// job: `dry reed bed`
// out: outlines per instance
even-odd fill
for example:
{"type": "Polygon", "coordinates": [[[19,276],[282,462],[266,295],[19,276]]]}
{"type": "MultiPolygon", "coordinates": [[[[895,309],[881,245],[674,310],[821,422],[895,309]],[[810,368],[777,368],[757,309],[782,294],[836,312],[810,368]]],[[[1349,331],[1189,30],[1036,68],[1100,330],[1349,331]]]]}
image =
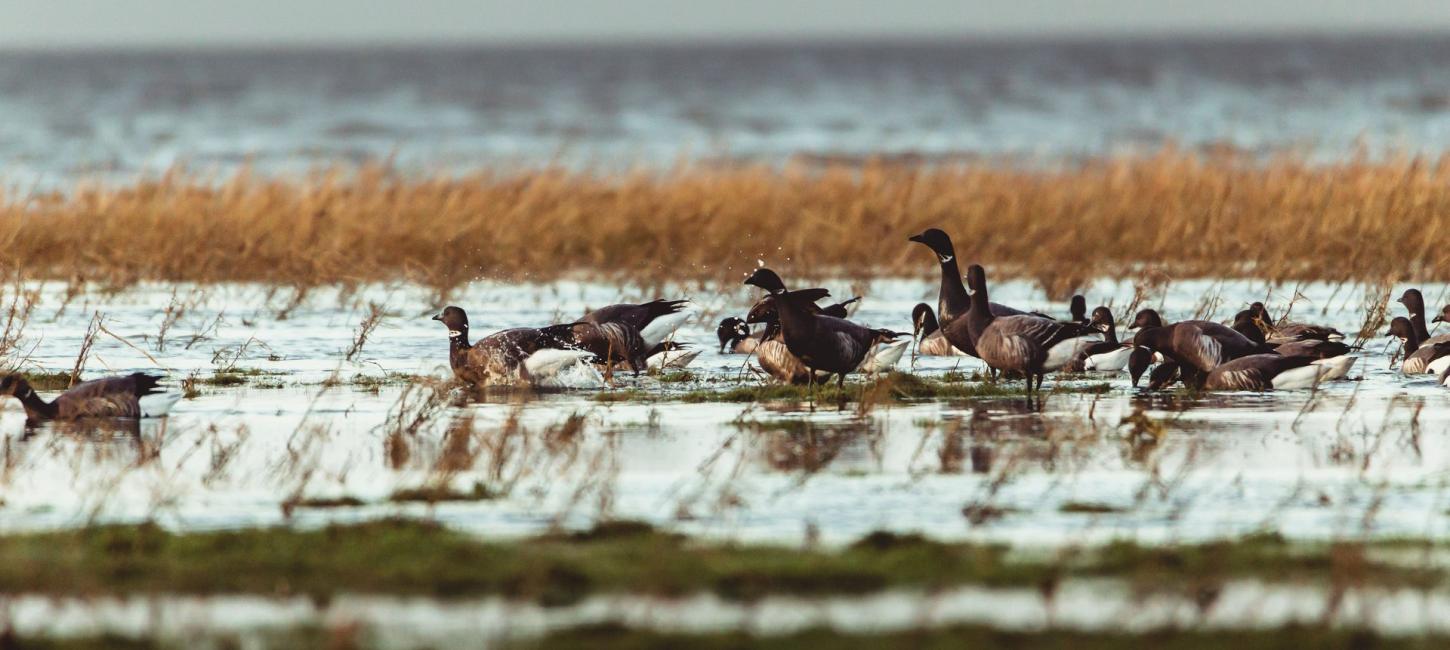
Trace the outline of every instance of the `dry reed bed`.
{"type": "Polygon", "coordinates": [[[906,236],[935,225],[954,234],[962,258],[993,265],[997,276],[1031,277],[1057,296],[1088,277],[1141,272],[1145,264],[1175,276],[1253,276],[1276,280],[1450,280],[1450,250],[1439,243],[1450,222],[1450,161],[1407,158],[1318,165],[1289,157],[1269,160],[1167,151],[1148,157],[1092,161],[1034,170],[984,162],[932,167],[879,163],[817,167],[683,166],[667,171],[602,175],[554,170],[477,173],[455,178],[417,178],[379,167],[322,172],[305,178],[271,179],[244,172],[221,182],[176,171],[126,187],[84,186],[61,194],[0,196],[0,258],[31,276],[125,284],[139,280],[256,281],[299,285],[408,280],[446,289],[476,278],[548,280],[571,274],[641,282],[734,280],[759,259],[797,275],[931,275],[932,259],[906,236]]]}

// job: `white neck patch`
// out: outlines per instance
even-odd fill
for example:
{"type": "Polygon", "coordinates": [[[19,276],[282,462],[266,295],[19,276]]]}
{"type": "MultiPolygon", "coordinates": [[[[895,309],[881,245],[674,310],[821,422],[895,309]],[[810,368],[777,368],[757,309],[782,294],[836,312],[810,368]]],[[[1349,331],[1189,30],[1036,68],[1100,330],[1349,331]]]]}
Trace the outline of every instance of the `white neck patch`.
{"type": "Polygon", "coordinates": [[[449,338],[457,338],[462,336],[463,332],[460,330],[455,330],[449,329],[449,338]]]}
{"type": "Polygon", "coordinates": [[[954,256],[950,255],[944,255],[938,254],[939,259],[941,264],[945,264],[954,260],[954,256]]]}

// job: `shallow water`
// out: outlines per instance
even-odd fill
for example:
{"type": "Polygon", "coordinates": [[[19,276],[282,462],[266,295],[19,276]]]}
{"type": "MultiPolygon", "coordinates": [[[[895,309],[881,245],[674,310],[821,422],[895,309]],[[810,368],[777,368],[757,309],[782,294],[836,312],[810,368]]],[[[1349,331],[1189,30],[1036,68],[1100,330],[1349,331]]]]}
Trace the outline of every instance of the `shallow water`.
{"type": "Polygon", "coordinates": [[[85,599],[20,596],[0,600],[0,618],[22,637],[96,636],[107,633],[124,636],[199,641],[231,636],[247,637],[313,625],[328,630],[362,629],[378,647],[403,648],[494,646],[580,627],[606,624],[671,633],[747,632],[756,635],[782,635],[818,627],[862,635],[973,624],[1018,631],[1057,629],[1143,633],[1159,630],[1232,630],[1327,625],[1364,629],[1391,636],[1450,632],[1450,593],[1412,589],[1350,589],[1337,593],[1314,585],[1267,584],[1247,579],[1223,583],[1208,600],[1182,593],[1145,593],[1120,580],[1066,580],[1046,599],[1038,589],[966,587],[927,593],[900,589],[871,595],[818,598],[772,596],[745,603],[705,594],[678,598],[599,594],[569,606],[549,607],[497,598],[443,602],[419,598],[341,596],[320,604],[304,597],[282,598],[224,596],[205,598],[165,596],[85,599]]]}
{"type": "MultiPolygon", "coordinates": [[[[1265,529],[1304,539],[1380,536],[1445,537],[1450,521],[1447,391],[1428,379],[1405,379],[1391,369],[1387,338],[1370,339],[1349,380],[1312,393],[1140,395],[1123,374],[1048,383],[1111,384],[1106,394],[1052,393],[1038,410],[1019,397],[878,405],[867,413],[834,405],[688,404],[667,399],[673,393],[759,381],[742,372],[746,357],[715,353],[713,324],[724,313],[743,313],[754,294],[745,287],[693,293],[702,313],[679,336],[708,349],[691,368],[696,380],[681,384],[617,374],[615,391],[638,387],[666,400],[599,403],[594,390],[538,395],[501,391],[471,404],[429,400],[424,384],[360,385],[355,378],[407,372],[446,377],[446,337],[428,291],[415,287],[369,287],[347,296],[318,292],[281,317],[292,298],[251,286],[147,286],[114,294],[82,292],[62,308],[64,287],[45,284],[21,345],[28,369],[69,370],[93,313],[101,313],[104,327],[87,364],[87,376],[165,366],[174,380],[227,366],[264,372],[242,387],[201,386],[202,395],[181,401],[168,419],[143,422],[137,431],[77,431],[51,425],[27,432],[19,405],[8,399],[0,413],[3,460],[0,487],[0,530],[69,527],[95,521],[155,520],[181,530],[296,523],[308,525],[400,514],[428,517],[485,536],[523,535],[558,526],[586,526],[601,516],[640,519],[683,532],[751,540],[844,542],[874,530],[921,531],[937,538],[1002,540],[1029,546],[1058,546],[1125,537],[1160,542],[1222,538],[1265,529]],[[442,504],[390,503],[389,494],[443,480],[462,491],[481,483],[499,498],[442,504]],[[354,361],[341,360],[369,303],[385,304],[388,314],[354,361]],[[1161,440],[1136,437],[1122,419],[1140,409],[1164,428],[1161,440]],[[361,498],[367,505],[342,508],[283,507],[302,498],[361,498]],[[155,339],[168,305],[187,305],[160,347],[155,339]]],[[[471,313],[475,335],[511,326],[552,322],[613,301],[654,297],[635,290],[583,283],[525,286],[478,283],[455,295],[471,313]]],[[[1219,295],[1218,319],[1263,296],[1281,313],[1294,288],[1198,281],[1172,284],[1160,306],[1169,320],[1193,316],[1206,295],[1219,295]]],[[[866,295],[856,320],[906,330],[912,303],[935,300],[935,282],[895,280],[860,286],[826,282],[837,295],[866,295]]],[[[1303,286],[1294,316],[1359,331],[1365,289],[1303,286]]],[[[1025,282],[994,285],[994,300],[1066,315],[1025,282]]],[[[1085,292],[1091,302],[1125,307],[1133,287],[1103,280],[1085,292]]],[[[969,360],[921,358],[916,371],[929,375],[977,367],[969,360]]],[[[1429,302],[1442,303],[1444,287],[1428,287],[1429,302]]]]}

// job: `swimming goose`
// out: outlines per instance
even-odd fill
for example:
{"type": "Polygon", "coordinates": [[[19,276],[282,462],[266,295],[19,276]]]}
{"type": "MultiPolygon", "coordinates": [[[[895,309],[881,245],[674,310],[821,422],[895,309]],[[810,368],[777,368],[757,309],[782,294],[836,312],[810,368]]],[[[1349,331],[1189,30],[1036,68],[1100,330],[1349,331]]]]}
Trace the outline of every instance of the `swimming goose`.
{"type": "Polygon", "coordinates": [[[1115,372],[1123,370],[1127,366],[1133,347],[1120,342],[1117,336],[1115,322],[1110,310],[1100,305],[1093,310],[1089,325],[1103,333],[1103,340],[1083,347],[1063,369],[1068,372],[1103,371],[1115,372]]]}
{"type": "Polygon", "coordinates": [[[914,326],[913,339],[918,340],[917,353],[924,356],[966,356],[962,352],[954,347],[946,339],[940,328],[932,308],[924,303],[918,303],[913,309],[912,318],[914,326]]]}
{"type": "Polygon", "coordinates": [[[1305,338],[1276,344],[1266,338],[1260,318],[1251,309],[1241,311],[1236,314],[1232,328],[1260,346],[1263,352],[1271,352],[1284,356],[1308,357],[1314,359],[1313,364],[1327,369],[1327,373],[1320,379],[1327,380],[1343,379],[1358,359],[1350,354],[1354,349],[1340,340],[1330,340],[1315,338],[1305,338]]]}
{"type": "Polygon", "coordinates": [[[964,343],[970,344],[993,371],[1014,371],[1026,376],[1029,391],[1039,390],[1046,373],[1063,367],[1076,352],[1078,344],[1087,345],[1089,341],[1101,340],[1101,334],[1089,327],[1033,315],[996,316],[991,312],[985,272],[981,265],[968,266],[967,284],[971,307],[964,316],[945,328],[947,339],[960,349],[964,343]],[[1054,353],[1056,349],[1070,350],[1069,354],[1054,353]]]}
{"type": "Polygon", "coordinates": [[[455,306],[448,306],[432,319],[443,323],[449,331],[449,362],[456,378],[472,384],[495,385],[522,383],[540,386],[550,385],[564,371],[582,364],[594,354],[588,351],[573,349],[573,324],[554,325],[543,328],[516,328],[499,331],[471,344],[469,340],[469,321],[465,310],[455,306]]]}
{"type": "Polygon", "coordinates": [[[636,304],[625,303],[606,306],[587,313],[581,320],[585,322],[600,325],[615,323],[627,325],[637,331],[643,342],[644,349],[649,350],[660,344],[688,320],[691,315],[685,308],[689,300],[671,300],[657,299],[648,303],[636,304]]]}
{"type": "Polygon", "coordinates": [[[36,423],[47,420],[75,420],[89,418],[141,418],[164,417],[181,397],[181,393],[165,392],[159,388],[160,377],[142,373],[134,373],[129,375],[97,379],[79,383],[48,402],[39,396],[23,376],[12,374],[0,378],[0,395],[12,395],[20,401],[27,413],[27,423],[36,423]]]}
{"type": "Polygon", "coordinates": [[[1400,370],[1405,374],[1417,374],[1432,373],[1438,375],[1450,366],[1450,340],[1423,342],[1411,319],[1396,317],[1391,322],[1387,335],[1402,338],[1405,357],[1400,370]]]}
{"type": "Polygon", "coordinates": [[[1071,297],[1070,306],[1070,321],[1085,325],[1089,324],[1090,321],[1087,314],[1085,297],[1081,295],[1075,295],[1071,297]]]}
{"type": "Polygon", "coordinates": [[[1230,360],[1267,351],[1264,347],[1231,328],[1211,321],[1191,320],[1165,325],[1157,312],[1151,309],[1143,309],[1136,314],[1132,328],[1139,328],[1132,341],[1135,346],[1148,348],[1178,363],[1180,379],[1191,386],[1201,388],[1206,375],[1215,367],[1230,360]]]}
{"type": "Polygon", "coordinates": [[[1404,305],[1409,313],[1409,320],[1417,333],[1419,344],[1423,346],[1450,341],[1450,334],[1444,334],[1432,337],[1428,331],[1426,321],[1424,297],[1418,289],[1410,288],[1405,291],[1397,301],[1404,305]]]}
{"type": "Polygon", "coordinates": [[[1262,353],[1241,357],[1222,363],[1209,372],[1205,378],[1203,388],[1207,390],[1242,391],[1259,391],[1312,388],[1324,381],[1330,369],[1315,364],[1315,358],[1287,356],[1271,353],[1262,353]]]}
{"type": "Polygon", "coordinates": [[[1267,313],[1266,308],[1262,302],[1254,302],[1247,311],[1260,322],[1261,329],[1267,329],[1266,343],[1272,345],[1307,340],[1339,341],[1344,339],[1344,334],[1332,327],[1295,322],[1290,322],[1279,324],[1267,313]]]}
{"type": "MultiPolygon", "coordinates": [[[[955,320],[969,311],[972,307],[972,302],[964,285],[957,261],[953,243],[948,235],[940,229],[931,228],[918,235],[908,237],[909,241],[920,243],[931,249],[938,257],[941,273],[941,282],[936,317],[939,328],[944,330],[955,320]]],[[[991,316],[1010,316],[1027,314],[1028,312],[1003,305],[989,302],[991,316]]],[[[959,343],[954,345],[962,352],[970,356],[978,356],[972,347],[964,347],[959,343]]]]}
{"type": "Polygon", "coordinates": [[[844,319],[812,312],[811,304],[830,295],[824,288],[782,292],[772,297],[775,302],[783,340],[788,350],[810,369],[838,375],[838,385],[843,385],[845,374],[858,370],[880,343],[893,341],[906,334],[884,329],[871,329],[844,319]]]}

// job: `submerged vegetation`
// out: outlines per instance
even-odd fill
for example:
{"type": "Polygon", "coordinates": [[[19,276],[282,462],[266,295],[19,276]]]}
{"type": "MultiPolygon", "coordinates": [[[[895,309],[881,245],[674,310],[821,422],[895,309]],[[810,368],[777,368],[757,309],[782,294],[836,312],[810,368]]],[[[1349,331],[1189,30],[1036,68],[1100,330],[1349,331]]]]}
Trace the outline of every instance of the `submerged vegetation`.
{"type": "Polygon", "coordinates": [[[1406,158],[1321,164],[1293,158],[1191,153],[1170,149],[1151,156],[1021,168],[994,162],[930,165],[875,162],[818,166],[683,166],[661,173],[596,174],[549,169],[417,178],[381,166],[320,172],[303,180],[270,179],[247,173],[224,179],[197,177],[178,170],[124,187],[90,186],[44,195],[17,193],[0,196],[0,233],[8,263],[36,277],[95,280],[115,287],[143,280],[256,281],[303,286],[407,279],[445,290],[478,277],[546,279],[581,270],[644,282],[732,280],[761,257],[777,265],[788,259],[791,274],[919,274],[932,268],[905,236],[938,225],[969,246],[973,260],[994,266],[995,277],[1032,277],[1057,297],[1094,275],[1119,275],[1151,265],[1174,277],[1251,275],[1271,280],[1448,280],[1450,254],[1426,236],[1450,219],[1450,165],[1438,159],[1406,158]],[[999,236],[1002,223],[1017,224],[1013,237],[999,236]]]}
{"type": "MultiPolygon", "coordinates": [[[[874,533],[838,551],[696,541],[634,522],[610,522],[579,533],[558,533],[511,541],[481,540],[429,523],[407,520],[385,520],[310,530],[278,528],[176,534],[152,525],[103,526],[57,532],[11,534],[0,538],[0,591],[59,595],[88,595],[166,592],[181,594],[303,594],[322,597],[343,593],[413,594],[445,598],[496,594],[550,604],[571,604],[593,593],[630,593],[665,596],[710,592],[731,600],[748,600],[769,594],[821,595],[866,593],[894,587],[933,589],[964,585],[1043,587],[1069,577],[1117,577],[1145,590],[1201,589],[1237,577],[1292,581],[1331,581],[1336,588],[1360,586],[1431,586],[1445,579],[1445,570],[1397,563],[1381,558],[1407,554],[1374,553],[1375,547],[1356,544],[1291,544],[1274,535],[1251,536],[1238,541],[1164,547],[1118,543],[1094,550],[1064,551],[1038,556],[992,544],[938,542],[915,535],[874,533]]],[[[1429,545],[1392,545],[1393,550],[1429,549],[1429,545]]]]}

